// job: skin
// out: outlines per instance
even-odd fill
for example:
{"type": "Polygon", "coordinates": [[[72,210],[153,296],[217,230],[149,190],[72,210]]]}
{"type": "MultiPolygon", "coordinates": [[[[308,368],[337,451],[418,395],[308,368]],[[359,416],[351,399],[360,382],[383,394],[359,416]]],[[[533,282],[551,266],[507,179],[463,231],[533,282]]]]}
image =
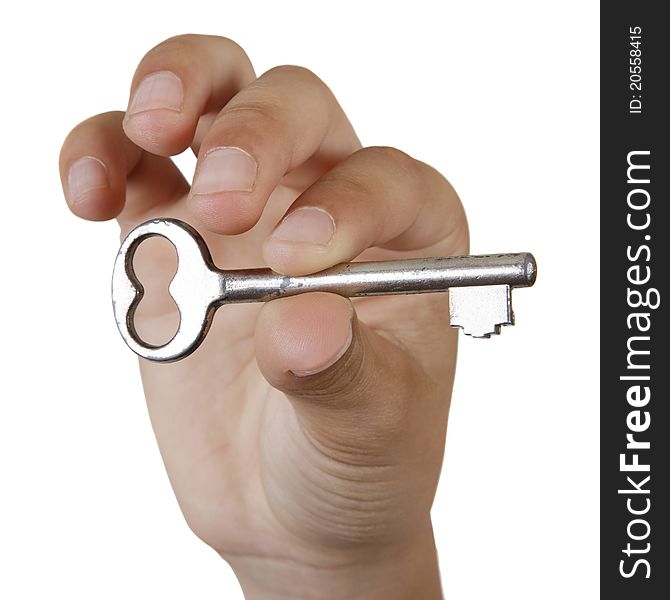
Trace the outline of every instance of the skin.
{"type": "MultiPolygon", "coordinates": [[[[456,357],[457,332],[449,328],[448,300],[441,294],[348,300],[332,294],[314,293],[264,303],[221,307],[206,341],[192,357],[165,366],[139,359],[144,388],[154,431],[177,499],[191,529],[231,564],[246,598],[441,598],[430,511],[441,467],[456,357]]],[[[176,217],[198,226],[220,268],[270,267],[286,275],[312,273],[344,261],[468,254],[468,233],[464,210],[453,188],[436,170],[394,148],[363,148],[331,91],[315,74],[296,66],[279,66],[257,77],[245,52],[232,41],[220,37],[187,35],[169,39],[149,51],[139,63],[131,85],[129,107],[143,78],[158,73],[177,82],[184,95],[168,107],[99,114],[77,125],[65,140],[59,161],[65,197],[73,214],[91,221],[117,218],[123,236],[149,217],[176,217]],[[190,147],[199,156],[194,183],[203,177],[205,157],[215,147],[240,147],[256,161],[255,179],[249,189],[195,195],[169,157],[190,147]],[[311,230],[307,207],[316,207],[332,216],[334,236],[325,244],[270,237],[285,215],[298,211],[303,238],[317,234],[324,221],[311,230]],[[93,157],[104,175],[81,183],[82,157],[93,157]],[[69,170],[79,164],[79,183],[69,170]]],[[[164,342],[173,334],[179,318],[165,288],[174,270],[174,252],[167,242],[151,239],[140,247],[134,264],[147,293],[137,313],[138,330],[149,341],[164,342]]]]}

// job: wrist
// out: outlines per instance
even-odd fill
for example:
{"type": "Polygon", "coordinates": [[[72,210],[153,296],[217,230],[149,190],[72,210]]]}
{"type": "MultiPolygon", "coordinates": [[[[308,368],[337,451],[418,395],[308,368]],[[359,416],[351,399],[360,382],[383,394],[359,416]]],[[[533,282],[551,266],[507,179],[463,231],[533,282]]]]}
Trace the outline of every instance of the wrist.
{"type": "Polygon", "coordinates": [[[284,600],[300,598],[308,598],[316,600],[346,599],[355,600],[399,600],[420,598],[424,600],[438,600],[442,598],[436,550],[431,525],[429,521],[425,528],[409,538],[377,548],[365,548],[329,550],[320,549],[302,553],[300,558],[280,556],[242,556],[224,557],[232,567],[241,585],[247,600],[284,600]]]}

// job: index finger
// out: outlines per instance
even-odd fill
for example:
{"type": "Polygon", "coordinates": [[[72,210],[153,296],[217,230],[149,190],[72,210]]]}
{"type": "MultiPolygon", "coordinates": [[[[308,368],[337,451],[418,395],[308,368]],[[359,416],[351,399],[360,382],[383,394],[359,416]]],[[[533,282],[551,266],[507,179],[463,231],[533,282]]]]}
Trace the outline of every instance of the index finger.
{"type": "Polygon", "coordinates": [[[256,224],[271,194],[280,183],[301,191],[333,166],[360,148],[360,143],[352,127],[330,89],[311,71],[297,66],[281,66],[270,70],[237,94],[221,111],[202,140],[197,167],[189,200],[190,211],[210,230],[225,234],[241,233],[256,224]]]}

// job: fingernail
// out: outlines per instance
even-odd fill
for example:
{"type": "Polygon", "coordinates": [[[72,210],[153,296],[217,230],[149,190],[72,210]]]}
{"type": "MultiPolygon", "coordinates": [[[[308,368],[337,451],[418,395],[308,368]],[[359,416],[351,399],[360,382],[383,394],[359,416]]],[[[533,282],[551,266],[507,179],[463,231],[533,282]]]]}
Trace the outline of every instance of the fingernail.
{"type": "Polygon", "coordinates": [[[199,167],[191,190],[193,195],[201,195],[232,191],[247,192],[252,190],[256,178],[257,164],[254,158],[242,149],[235,147],[218,147],[207,152],[199,167]]]}
{"type": "Polygon", "coordinates": [[[349,319],[349,325],[344,342],[336,353],[316,367],[309,370],[292,370],[289,372],[298,377],[305,377],[317,374],[329,368],[339,361],[349,348],[353,340],[353,334],[352,321],[349,319]]]}
{"type": "Polygon", "coordinates": [[[333,217],[324,209],[317,207],[301,207],[292,212],[284,218],[271,235],[271,239],[283,241],[308,243],[318,245],[327,245],[333,237],[336,227],[333,217]]]}
{"type": "Polygon", "coordinates": [[[105,189],[109,187],[109,183],[105,165],[97,158],[90,156],[84,156],[73,163],[68,172],[68,199],[70,204],[74,205],[80,201],[91,191],[97,189],[105,189]]]}
{"type": "Polygon", "coordinates": [[[130,115],[146,111],[160,109],[165,109],[180,112],[183,105],[183,85],[180,78],[170,71],[159,71],[145,77],[140,83],[133,96],[128,109],[128,114],[130,115]]]}

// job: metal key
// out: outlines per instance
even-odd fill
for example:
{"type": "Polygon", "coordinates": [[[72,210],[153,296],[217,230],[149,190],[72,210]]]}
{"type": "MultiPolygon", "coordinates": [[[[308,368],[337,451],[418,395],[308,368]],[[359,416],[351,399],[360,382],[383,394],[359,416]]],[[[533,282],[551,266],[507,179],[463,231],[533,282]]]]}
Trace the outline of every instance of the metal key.
{"type": "Polygon", "coordinates": [[[184,358],[193,352],[203,340],[212,322],[215,309],[224,304],[242,302],[262,302],[306,292],[325,291],[348,297],[439,292],[449,292],[451,327],[461,327],[466,334],[476,337],[487,337],[500,332],[501,325],[514,325],[511,301],[511,288],[532,286],[536,278],[536,261],[530,253],[412,259],[380,262],[357,262],[339,265],[315,274],[300,276],[285,276],[266,269],[223,271],[215,267],[205,242],[192,227],[176,219],[155,219],[139,225],[124,240],[117,255],[112,280],[112,299],[117,326],[127,345],[137,354],[152,361],[169,362],[184,358]],[[179,310],[180,322],[177,332],[168,343],[158,346],[146,343],[139,337],[134,325],[135,310],[143,295],[143,289],[134,272],[133,258],[139,243],[152,236],[163,236],[174,245],[178,258],[178,269],[168,289],[179,310]]]}

